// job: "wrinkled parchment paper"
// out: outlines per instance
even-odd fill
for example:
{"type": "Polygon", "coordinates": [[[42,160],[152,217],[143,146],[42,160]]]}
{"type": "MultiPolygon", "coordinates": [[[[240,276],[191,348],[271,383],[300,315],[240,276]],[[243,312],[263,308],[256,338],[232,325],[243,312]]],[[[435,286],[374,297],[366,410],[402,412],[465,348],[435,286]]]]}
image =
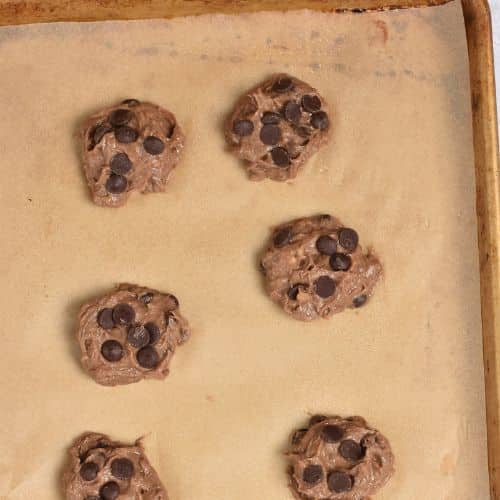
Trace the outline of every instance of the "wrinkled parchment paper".
{"type": "Polygon", "coordinates": [[[473,165],[466,42],[459,4],[432,9],[358,15],[341,15],[306,12],[200,17],[165,21],[46,25],[0,28],[1,277],[1,354],[0,499],[60,499],[59,478],[70,442],[85,429],[109,433],[114,439],[131,440],[146,434],[145,448],[174,500],[289,500],[284,452],[289,433],[315,412],[363,415],[390,438],[397,460],[397,474],[376,500],[482,500],[488,497],[473,165]],[[359,230],[363,245],[373,245],[385,264],[386,278],[367,308],[308,325],[289,318],[265,296],[255,261],[271,226],[291,218],[328,211],[359,230]],[[193,338],[176,354],[171,375],[165,380],[112,388],[99,387],[79,368],[73,335],[78,305],[123,280],[175,292],[194,330],[193,338]],[[151,100],[174,110],[188,138],[185,156],[166,195],[133,196],[124,209],[104,209],[92,205],[82,174],[73,133],[86,114],[127,97],[151,100]],[[241,92],[275,71],[288,71],[318,88],[333,108],[333,141],[316,156],[293,184],[249,182],[237,160],[225,151],[221,122],[241,92]]]}

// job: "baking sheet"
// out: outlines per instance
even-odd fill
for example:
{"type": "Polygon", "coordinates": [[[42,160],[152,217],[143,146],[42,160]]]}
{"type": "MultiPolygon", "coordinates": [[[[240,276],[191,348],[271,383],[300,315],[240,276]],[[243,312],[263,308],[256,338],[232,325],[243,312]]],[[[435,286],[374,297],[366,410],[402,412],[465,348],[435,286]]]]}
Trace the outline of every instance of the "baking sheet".
{"type": "Polygon", "coordinates": [[[128,441],[146,433],[146,450],[174,500],[289,500],[283,453],[290,432],[314,413],[361,414],[390,438],[397,460],[397,474],[376,499],[487,500],[488,488],[472,145],[465,32],[458,2],[438,8],[358,15],[303,12],[201,17],[155,21],[44,25],[0,28],[1,109],[0,142],[2,244],[0,257],[2,321],[0,499],[60,499],[59,477],[68,444],[85,429],[108,433],[114,438],[128,441]],[[359,230],[363,245],[373,245],[385,264],[386,276],[368,307],[309,324],[297,322],[283,314],[265,295],[255,261],[271,226],[290,218],[328,211],[359,230]],[[76,311],[81,303],[121,281],[130,281],[176,293],[195,333],[177,353],[168,379],[112,388],[97,386],[79,367],[73,336],[76,311]],[[127,97],[151,100],[174,110],[187,136],[186,153],[166,195],[133,196],[126,207],[114,211],[91,204],[80,168],[73,133],[85,115],[127,97]],[[237,160],[225,151],[221,124],[239,94],[274,71],[287,71],[317,87],[333,107],[333,142],[316,155],[295,183],[249,182],[237,160]]]}

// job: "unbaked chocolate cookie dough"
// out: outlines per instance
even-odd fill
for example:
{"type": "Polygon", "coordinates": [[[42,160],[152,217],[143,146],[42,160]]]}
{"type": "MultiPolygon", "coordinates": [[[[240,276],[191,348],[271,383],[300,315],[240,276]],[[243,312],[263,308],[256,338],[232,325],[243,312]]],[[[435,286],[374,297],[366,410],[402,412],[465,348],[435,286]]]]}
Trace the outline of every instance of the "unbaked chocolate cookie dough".
{"type": "Polygon", "coordinates": [[[81,361],[83,366],[98,383],[109,386],[132,383],[147,378],[163,379],[169,374],[169,364],[177,346],[185,343],[189,336],[189,327],[187,322],[179,312],[179,303],[175,296],[148,288],[130,284],[120,284],[110,293],[82,305],[79,314],[79,322],[76,334],[81,351],[81,361]]]}
{"type": "Polygon", "coordinates": [[[355,230],[344,226],[339,220],[329,215],[320,215],[291,221],[275,228],[270,242],[261,260],[261,270],[265,276],[266,288],[272,300],[280,304],[285,311],[297,319],[306,321],[321,317],[326,318],[347,308],[358,308],[366,304],[382,274],[382,267],[377,257],[370,251],[364,253],[358,242],[358,235],[355,230]]]}
{"type": "Polygon", "coordinates": [[[250,91],[240,98],[225,125],[225,135],[230,148],[237,156],[245,161],[249,177],[253,180],[261,180],[265,178],[281,181],[295,178],[299,170],[311,156],[329,140],[330,118],[326,103],[316,90],[304,82],[286,74],[276,74],[250,91]]]}
{"type": "Polygon", "coordinates": [[[384,486],[394,472],[394,457],[388,440],[378,431],[368,426],[365,420],[360,417],[343,418],[336,416],[329,417],[317,415],[311,418],[308,428],[299,429],[293,434],[291,447],[287,455],[291,462],[289,470],[291,488],[297,499],[304,500],[366,500],[384,486]]]}
{"type": "Polygon", "coordinates": [[[156,472],[150,464],[146,456],[140,439],[131,445],[113,441],[106,435],[94,433],[85,433],[77,439],[69,450],[69,461],[64,471],[62,479],[66,500],[168,500],[168,495],[156,472]]]}
{"type": "Polygon", "coordinates": [[[124,205],[132,191],[138,191],[142,193],[161,192],[165,191],[171,174],[179,161],[184,147],[184,136],[173,113],[159,106],[146,102],[142,103],[135,99],[127,99],[118,105],[107,108],[89,117],[82,126],[80,132],[83,149],[82,153],[84,170],[93,200],[98,206],[117,207],[124,205]]]}

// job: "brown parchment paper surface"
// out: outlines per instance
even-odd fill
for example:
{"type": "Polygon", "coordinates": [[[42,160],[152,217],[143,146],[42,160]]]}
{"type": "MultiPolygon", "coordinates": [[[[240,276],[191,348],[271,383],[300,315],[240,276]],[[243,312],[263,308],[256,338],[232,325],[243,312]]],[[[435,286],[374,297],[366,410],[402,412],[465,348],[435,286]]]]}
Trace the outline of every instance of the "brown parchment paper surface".
{"type": "Polygon", "coordinates": [[[147,453],[174,500],[289,500],[284,452],[290,432],[314,413],[361,414],[390,438],[397,461],[397,474],[376,500],[482,500],[488,497],[473,164],[466,43],[460,5],[454,3],[439,8],[355,15],[302,12],[202,17],[162,21],[42,25],[0,28],[0,87],[1,251],[0,255],[1,353],[0,499],[62,499],[59,478],[69,444],[83,431],[96,430],[129,442],[144,434],[147,453]],[[329,211],[359,231],[363,245],[373,245],[385,264],[386,277],[367,308],[306,325],[289,318],[265,296],[256,259],[272,226],[295,217],[329,211]],[[73,335],[78,305],[121,281],[129,281],[176,293],[194,331],[191,340],[177,352],[168,379],[112,388],[99,387],[79,367],[73,335]],[[74,132],[85,115],[128,97],[156,102],[174,111],[187,136],[185,156],[165,194],[132,197],[123,209],[104,209],[91,204],[80,166],[74,132]],[[242,92],[275,71],[287,71],[317,87],[333,108],[333,138],[293,183],[249,182],[238,161],[225,150],[222,121],[242,92]]]}

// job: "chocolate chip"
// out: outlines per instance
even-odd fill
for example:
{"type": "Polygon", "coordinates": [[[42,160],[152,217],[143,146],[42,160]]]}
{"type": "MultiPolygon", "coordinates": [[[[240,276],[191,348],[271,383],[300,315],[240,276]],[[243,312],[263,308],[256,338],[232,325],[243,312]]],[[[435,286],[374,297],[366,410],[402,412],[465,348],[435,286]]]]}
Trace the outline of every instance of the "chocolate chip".
{"type": "Polygon", "coordinates": [[[300,443],[303,438],[306,434],[308,430],[309,429],[300,429],[296,431],[295,431],[292,437],[291,441],[292,445],[296,445],[300,443]]]}
{"type": "Polygon", "coordinates": [[[114,132],[116,140],[121,143],[130,143],[135,142],[138,138],[139,134],[136,130],[126,125],[116,128],[114,132]]]}
{"type": "Polygon", "coordinates": [[[133,325],[128,328],[127,335],[127,340],[129,344],[136,348],[140,348],[146,346],[150,341],[150,336],[148,331],[145,326],[139,325],[133,325]]]}
{"type": "Polygon", "coordinates": [[[276,247],[281,247],[288,243],[291,238],[292,234],[291,230],[288,228],[283,228],[276,232],[273,238],[273,242],[276,247]]]}
{"type": "Polygon", "coordinates": [[[300,106],[296,103],[292,101],[288,101],[284,106],[283,113],[287,121],[297,124],[300,121],[301,113],[302,115],[300,106]]]}
{"type": "Polygon", "coordinates": [[[354,298],[353,300],[353,304],[355,308],[357,308],[361,307],[366,303],[368,298],[367,295],[363,294],[359,296],[354,298]]]}
{"type": "Polygon", "coordinates": [[[161,332],[160,331],[159,327],[153,322],[149,322],[144,325],[144,326],[147,331],[149,334],[149,345],[153,345],[157,342],[160,337],[161,332]]]}
{"type": "Polygon", "coordinates": [[[333,271],[348,271],[352,264],[352,260],[348,255],[340,253],[335,253],[330,257],[329,264],[333,271]]]}
{"type": "Polygon", "coordinates": [[[334,443],[340,441],[344,435],[344,430],[340,426],[332,424],[333,425],[326,425],[322,428],[321,432],[321,436],[324,441],[328,443],[334,443]]]}
{"type": "Polygon", "coordinates": [[[136,355],[138,363],[143,367],[148,369],[152,369],[156,367],[160,361],[159,356],[157,352],[154,347],[150,346],[146,346],[139,350],[136,355]]]}
{"type": "Polygon", "coordinates": [[[111,174],[105,183],[105,187],[108,192],[112,194],[120,194],[127,190],[128,182],[124,176],[115,174],[111,174]]]}
{"type": "Polygon", "coordinates": [[[91,131],[89,135],[90,137],[90,141],[89,150],[93,149],[102,139],[104,135],[112,131],[112,127],[108,125],[104,124],[99,124],[94,127],[91,131]]]}
{"type": "Polygon", "coordinates": [[[96,478],[98,473],[99,469],[97,464],[93,462],[87,462],[82,465],[80,469],[80,475],[83,480],[87,482],[92,481],[96,478]]]}
{"type": "Polygon", "coordinates": [[[335,253],[337,248],[337,244],[336,240],[326,235],[324,235],[319,237],[316,241],[316,247],[318,251],[322,254],[327,255],[331,255],[335,253]]]}
{"type": "Polygon", "coordinates": [[[233,123],[233,132],[237,135],[242,137],[251,135],[254,131],[254,127],[253,123],[249,120],[238,120],[233,123]]]}
{"type": "Polygon", "coordinates": [[[341,442],[339,448],[339,452],[344,459],[351,461],[357,461],[364,457],[364,450],[360,444],[353,440],[348,439],[341,442]]]}
{"type": "Polygon", "coordinates": [[[97,321],[98,325],[107,330],[111,330],[114,326],[113,315],[113,310],[110,308],[105,308],[100,310],[97,316],[97,321]]]}
{"type": "Polygon", "coordinates": [[[102,500],[114,500],[119,497],[120,491],[119,486],[116,482],[112,481],[106,483],[100,488],[99,493],[102,500]]]}
{"type": "Polygon", "coordinates": [[[310,122],[313,127],[317,129],[324,130],[328,129],[330,124],[328,115],[323,111],[319,111],[312,114],[310,122]]]}
{"type": "Polygon", "coordinates": [[[174,307],[177,308],[179,307],[179,301],[176,296],[175,296],[172,294],[168,294],[169,299],[174,303],[174,307]]]}
{"type": "Polygon", "coordinates": [[[152,300],[154,296],[153,293],[148,292],[140,296],[140,300],[145,304],[149,304],[152,300]]]}
{"type": "Polygon", "coordinates": [[[273,84],[272,89],[273,92],[282,93],[292,90],[293,86],[293,82],[290,78],[286,77],[281,77],[273,84]]]}
{"type": "Polygon", "coordinates": [[[114,340],[107,340],[102,344],[101,349],[101,354],[107,361],[112,362],[117,362],[121,360],[124,354],[123,347],[118,341],[114,340]]]}
{"type": "Polygon", "coordinates": [[[121,175],[127,174],[132,168],[132,163],[126,153],[118,153],[113,156],[110,163],[110,167],[113,173],[121,175]]]}
{"type": "Polygon", "coordinates": [[[344,472],[340,471],[334,471],[329,474],[328,479],[328,486],[331,491],[337,493],[349,491],[352,489],[354,481],[352,477],[348,474],[344,472]]]}
{"type": "Polygon", "coordinates": [[[129,325],[133,323],[135,319],[135,312],[133,308],[129,305],[124,303],[118,303],[113,309],[113,319],[116,324],[125,325],[129,325]]]}
{"type": "Polygon", "coordinates": [[[275,125],[279,124],[281,120],[281,116],[278,113],[274,112],[265,112],[262,117],[261,120],[262,124],[269,125],[275,125]]]}
{"type": "Polygon", "coordinates": [[[287,292],[288,297],[292,300],[296,300],[299,292],[299,288],[300,286],[301,285],[297,284],[289,288],[287,292]]]}
{"type": "Polygon", "coordinates": [[[321,101],[318,96],[309,94],[302,96],[301,104],[304,110],[311,113],[318,112],[321,108],[321,101]]]}
{"type": "Polygon", "coordinates": [[[114,127],[118,127],[127,124],[133,117],[133,113],[126,109],[117,109],[110,114],[109,121],[114,127]]]}
{"type": "Polygon", "coordinates": [[[271,156],[273,161],[276,165],[281,167],[288,166],[290,163],[290,157],[288,152],[285,148],[281,147],[274,147],[271,152],[271,156]]]}
{"type": "Polygon", "coordinates": [[[131,460],[124,458],[114,459],[111,463],[111,472],[113,476],[119,479],[124,480],[128,479],[132,477],[134,473],[134,466],[131,460]]]}
{"type": "Polygon", "coordinates": [[[127,99],[121,102],[123,103],[120,104],[124,104],[130,107],[134,107],[139,105],[140,103],[140,101],[132,98],[133,99],[127,99]]]}
{"type": "Polygon", "coordinates": [[[335,291],[336,287],[335,282],[328,276],[324,275],[319,277],[315,282],[315,290],[317,295],[322,298],[327,298],[333,295],[335,291]]]}
{"type": "Polygon", "coordinates": [[[308,465],[303,471],[303,481],[311,485],[317,484],[323,477],[323,468],[319,465],[308,465]]]}
{"type": "Polygon", "coordinates": [[[309,425],[312,426],[323,421],[327,419],[328,418],[324,415],[314,415],[310,418],[309,423],[309,425]]]}
{"type": "Polygon", "coordinates": [[[297,134],[302,138],[307,139],[309,138],[312,132],[311,131],[308,127],[304,126],[301,126],[296,129],[297,134]]]}
{"type": "Polygon", "coordinates": [[[274,125],[263,125],[260,131],[260,136],[259,134],[260,139],[264,144],[269,145],[276,145],[281,139],[282,135],[281,130],[278,126],[274,125]]]}
{"type": "Polygon", "coordinates": [[[346,251],[351,252],[355,250],[358,244],[358,235],[356,231],[350,228],[342,228],[339,233],[339,243],[346,251]]]}
{"type": "Polygon", "coordinates": [[[143,146],[147,153],[153,155],[157,155],[161,154],[164,150],[165,146],[164,142],[160,139],[154,136],[147,136],[144,141],[143,146]]]}

